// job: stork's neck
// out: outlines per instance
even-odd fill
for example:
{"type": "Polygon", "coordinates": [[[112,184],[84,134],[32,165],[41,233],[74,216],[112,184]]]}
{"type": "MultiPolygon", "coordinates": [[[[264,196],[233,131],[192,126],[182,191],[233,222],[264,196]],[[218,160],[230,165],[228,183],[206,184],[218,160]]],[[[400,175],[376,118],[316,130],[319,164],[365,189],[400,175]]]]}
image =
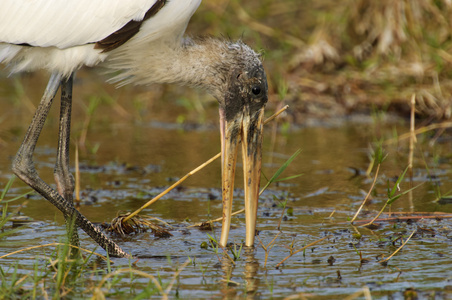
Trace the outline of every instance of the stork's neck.
{"type": "Polygon", "coordinates": [[[145,84],[144,85],[155,83],[175,83],[183,85],[194,86],[205,89],[219,100],[226,88],[229,71],[237,61],[237,53],[239,48],[246,45],[240,43],[236,44],[220,40],[209,38],[196,40],[185,39],[179,43],[177,47],[163,43],[155,43],[151,45],[146,45],[146,49],[140,49],[129,47],[116,54],[109,66],[115,69],[121,69],[122,73],[114,79],[123,83],[145,84]]]}

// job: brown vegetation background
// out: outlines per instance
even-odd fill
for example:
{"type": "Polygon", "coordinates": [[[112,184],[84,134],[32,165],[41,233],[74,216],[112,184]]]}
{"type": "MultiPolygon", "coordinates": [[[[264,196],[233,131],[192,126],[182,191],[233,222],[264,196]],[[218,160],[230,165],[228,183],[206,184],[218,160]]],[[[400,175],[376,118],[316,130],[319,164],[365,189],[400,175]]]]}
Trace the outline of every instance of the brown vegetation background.
{"type": "Polygon", "coordinates": [[[291,122],[302,123],[308,118],[332,118],[363,114],[369,115],[375,112],[387,112],[405,118],[409,117],[411,94],[416,93],[416,116],[428,122],[451,118],[452,58],[451,29],[452,0],[408,0],[404,1],[384,0],[344,0],[340,1],[322,0],[290,0],[280,1],[272,0],[250,1],[224,0],[205,0],[194,17],[188,31],[209,35],[223,34],[232,38],[240,37],[255,48],[263,51],[270,82],[271,96],[269,106],[280,106],[282,102],[291,106],[291,122]]]}

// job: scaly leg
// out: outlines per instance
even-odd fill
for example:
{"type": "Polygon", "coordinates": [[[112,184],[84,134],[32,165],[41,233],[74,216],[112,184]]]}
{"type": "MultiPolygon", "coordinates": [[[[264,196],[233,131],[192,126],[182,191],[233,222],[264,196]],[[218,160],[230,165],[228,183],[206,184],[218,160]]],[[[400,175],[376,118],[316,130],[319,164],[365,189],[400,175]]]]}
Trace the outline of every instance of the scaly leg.
{"type": "MultiPolygon", "coordinates": [[[[50,79],[37,110],[29,127],[25,137],[13,162],[12,170],[22,180],[35,190],[60,210],[64,215],[66,219],[75,219],[75,224],[81,228],[103,248],[112,256],[121,257],[130,256],[125,252],[112,240],[103,233],[99,228],[95,226],[76,209],[71,202],[67,201],[56,191],[47,184],[39,177],[33,162],[33,154],[40,134],[54,98],[60,84],[64,85],[63,94],[67,94],[69,86],[59,73],[52,73],[50,79]]],[[[68,134],[64,133],[69,129],[70,115],[62,117],[62,123],[66,123],[60,131],[60,145],[63,149],[58,149],[58,156],[62,157],[60,162],[57,161],[56,172],[57,182],[63,194],[71,193],[71,184],[67,185],[61,189],[61,182],[71,180],[71,176],[67,175],[61,175],[61,170],[68,167],[59,167],[58,164],[66,164],[62,161],[68,159],[68,149],[68,141],[61,141],[69,138],[68,134]],[[66,150],[67,154],[63,154],[66,150]]],[[[67,107],[62,110],[67,113],[67,107]]],[[[71,101],[63,100],[67,104],[71,101]]],[[[72,81],[72,75],[68,81],[72,81]]]]}
{"type": "MultiPolygon", "coordinates": [[[[73,194],[75,185],[73,176],[70,172],[69,167],[70,128],[71,120],[72,90],[74,74],[73,74],[66,80],[61,80],[61,102],[60,113],[59,132],[57,157],[54,172],[55,181],[57,185],[57,189],[60,195],[65,199],[67,203],[73,206],[73,194]]],[[[79,237],[73,216],[65,216],[68,238],[71,245],[79,246],[79,237]]],[[[78,248],[72,248],[72,256],[74,257],[79,254],[78,248]]]]}

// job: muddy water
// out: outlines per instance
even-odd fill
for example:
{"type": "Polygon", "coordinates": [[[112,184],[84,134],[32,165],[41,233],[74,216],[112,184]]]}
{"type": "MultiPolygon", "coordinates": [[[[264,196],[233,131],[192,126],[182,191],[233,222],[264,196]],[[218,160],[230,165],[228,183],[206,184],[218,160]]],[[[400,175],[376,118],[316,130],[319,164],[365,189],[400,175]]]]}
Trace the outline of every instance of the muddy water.
{"type": "MultiPolygon", "coordinates": [[[[292,127],[287,131],[270,127],[266,131],[264,146],[263,171],[268,179],[297,149],[303,150],[281,177],[304,174],[295,179],[271,185],[261,196],[259,214],[259,237],[266,246],[279,233],[273,248],[266,253],[260,244],[253,250],[243,250],[233,264],[212,248],[204,249],[199,246],[208,240],[208,234],[219,236],[219,228],[205,232],[189,226],[221,215],[220,166],[217,161],[183,183],[181,187],[147,209],[143,213],[162,219],[170,224],[171,238],[157,238],[148,232],[117,240],[124,249],[141,258],[134,267],[149,274],[160,277],[164,285],[169,283],[177,267],[190,258],[193,262],[183,269],[170,294],[181,298],[272,297],[279,298],[298,294],[323,299],[344,298],[367,287],[374,298],[401,297],[407,289],[414,288],[422,297],[452,298],[451,222],[447,218],[425,219],[417,221],[380,222],[381,227],[373,230],[351,226],[347,222],[359,207],[373,180],[366,175],[371,144],[380,139],[387,141],[409,130],[404,122],[369,117],[360,123],[344,121],[340,126],[292,127]],[[414,230],[414,235],[404,248],[384,267],[378,261],[380,256],[390,256],[414,230]],[[324,241],[295,255],[276,267],[289,253],[290,245],[295,250],[326,236],[324,241]],[[289,210],[283,211],[281,204],[286,198],[289,210]],[[366,261],[361,264],[359,252],[366,261]]],[[[88,89],[80,92],[80,104],[74,104],[74,137],[79,138],[87,118],[84,108],[89,105],[88,93],[100,94],[111,93],[117,104],[101,103],[91,121],[85,145],[80,151],[82,213],[93,222],[108,222],[120,212],[132,212],[174,181],[218,152],[220,148],[215,104],[204,99],[205,121],[200,125],[178,123],[181,115],[189,120],[200,111],[185,110],[174,98],[197,97],[197,92],[182,90],[135,89],[113,90],[108,85],[100,85],[91,73],[82,73],[78,86],[88,81],[88,89]],[[129,109],[125,115],[121,110],[128,103],[122,98],[139,99],[150,95],[156,95],[169,98],[167,106],[154,101],[150,107],[129,109]]],[[[452,189],[451,163],[452,139],[446,132],[430,146],[431,135],[420,136],[414,155],[413,185],[424,184],[392,205],[391,212],[452,212],[452,206],[446,197],[441,201],[435,201],[439,191],[444,194],[452,189]]],[[[10,168],[11,160],[20,143],[45,80],[42,76],[37,75],[20,79],[26,87],[24,95],[19,80],[1,78],[0,179],[2,190],[11,175],[10,168]]],[[[0,256],[25,247],[65,240],[64,220],[59,212],[38,195],[11,203],[10,212],[22,205],[21,214],[33,220],[11,236],[0,239],[0,256]]],[[[385,144],[384,148],[388,156],[382,166],[372,199],[360,216],[360,220],[373,218],[385,202],[388,182],[391,186],[407,164],[408,146],[406,141],[385,144]]],[[[56,150],[57,113],[56,108],[51,114],[35,153],[36,165],[44,180],[51,182],[56,150]]],[[[0,260],[0,264],[6,273],[11,264],[19,262],[19,274],[32,274],[35,262],[46,253],[39,249],[25,252],[0,260]]],[[[127,275],[110,290],[112,298],[129,293],[133,284],[133,293],[138,294],[148,286],[148,279],[137,278],[132,285],[127,275]]],[[[240,243],[244,238],[244,215],[234,218],[230,241],[240,243]]],[[[239,165],[237,176],[235,210],[242,207],[241,170],[239,165]]],[[[30,189],[16,180],[7,198],[25,193],[30,189]]],[[[92,250],[96,245],[82,232],[82,246],[92,250]]],[[[129,267],[128,259],[115,259],[113,268],[129,267]]],[[[401,192],[409,188],[409,182],[403,181],[400,185],[401,192]]]]}

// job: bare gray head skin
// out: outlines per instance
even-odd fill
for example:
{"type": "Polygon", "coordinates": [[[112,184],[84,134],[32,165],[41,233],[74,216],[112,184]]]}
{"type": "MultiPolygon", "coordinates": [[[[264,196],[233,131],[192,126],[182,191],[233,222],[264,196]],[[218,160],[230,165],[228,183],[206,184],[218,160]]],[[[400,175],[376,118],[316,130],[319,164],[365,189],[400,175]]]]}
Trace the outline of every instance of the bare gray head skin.
{"type": "Polygon", "coordinates": [[[211,72],[215,72],[217,80],[207,80],[210,86],[204,86],[218,101],[221,109],[225,110],[227,120],[234,116],[245,106],[249,106],[253,112],[265,106],[268,99],[268,87],[266,74],[259,55],[247,45],[239,41],[234,43],[222,41],[211,40],[205,44],[209,44],[218,49],[212,49],[212,52],[216,50],[218,58],[217,63],[212,64],[212,68],[211,72]]]}
{"type": "Polygon", "coordinates": [[[238,146],[241,140],[244,178],[246,226],[246,246],[253,246],[255,233],[260,180],[261,164],[262,133],[264,108],[268,99],[268,88],[266,74],[259,56],[245,44],[239,43],[226,43],[223,49],[222,59],[217,66],[217,78],[212,85],[215,89],[210,90],[217,99],[219,103],[222,148],[223,196],[223,220],[220,246],[226,246],[229,232],[231,216],[235,169],[238,146]]]}
{"type": "Polygon", "coordinates": [[[266,75],[263,67],[261,61],[253,61],[242,65],[238,65],[231,69],[230,71],[228,83],[223,99],[218,99],[220,107],[224,109],[226,120],[230,120],[243,110],[243,107],[248,106],[251,112],[254,112],[264,107],[268,99],[268,88],[266,75]]]}

